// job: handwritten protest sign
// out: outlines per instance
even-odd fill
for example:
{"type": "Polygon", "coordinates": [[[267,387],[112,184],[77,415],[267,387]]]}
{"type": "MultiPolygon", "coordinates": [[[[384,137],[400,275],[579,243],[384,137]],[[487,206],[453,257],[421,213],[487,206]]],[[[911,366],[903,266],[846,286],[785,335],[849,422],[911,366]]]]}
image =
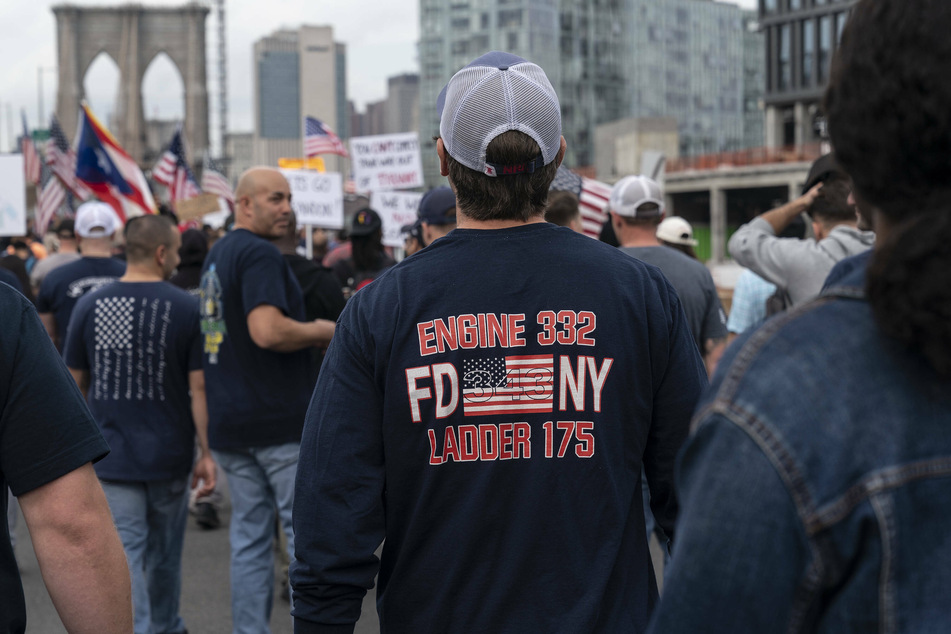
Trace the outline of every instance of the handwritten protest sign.
{"type": "Polygon", "coordinates": [[[296,214],[298,226],[309,225],[333,229],[341,229],[344,225],[342,179],[340,173],[322,173],[304,170],[280,170],[289,181],[292,198],[292,207],[296,214]]]}
{"type": "Polygon", "coordinates": [[[24,167],[22,155],[0,155],[0,236],[23,236],[26,232],[26,205],[24,167]]]}
{"type": "Polygon", "coordinates": [[[400,230],[402,226],[411,224],[416,220],[418,207],[422,194],[405,192],[372,192],[370,199],[370,206],[380,214],[383,224],[383,245],[396,247],[403,246],[404,241],[400,230]]]}
{"type": "Polygon", "coordinates": [[[358,137],[350,139],[352,169],[357,191],[387,191],[419,187],[423,186],[423,178],[418,135],[414,132],[401,134],[358,137]]]}

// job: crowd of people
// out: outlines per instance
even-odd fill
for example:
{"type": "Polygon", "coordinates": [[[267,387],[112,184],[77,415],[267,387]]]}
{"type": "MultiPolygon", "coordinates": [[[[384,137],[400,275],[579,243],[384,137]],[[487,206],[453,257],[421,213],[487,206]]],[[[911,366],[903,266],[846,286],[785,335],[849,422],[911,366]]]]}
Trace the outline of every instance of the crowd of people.
{"type": "MultiPolygon", "coordinates": [[[[732,235],[728,250],[744,270],[726,312],[688,221],[669,214],[662,186],[646,176],[630,175],[615,183],[607,207],[610,244],[582,235],[577,197],[549,191],[566,151],[558,97],[542,67],[509,53],[486,53],[456,73],[439,95],[438,159],[449,184],[424,194],[399,263],[382,243],[382,218],[370,207],[352,214],[346,245],[332,245],[322,233],[316,259],[303,256],[288,183],[279,170],[257,166],[239,177],[231,229],[212,246],[201,231],[180,232],[166,215],[120,220],[109,205],[88,201],[52,231],[59,249],[49,256],[21,240],[0,272],[0,480],[19,501],[53,602],[69,632],[185,632],[179,612],[182,549],[189,504],[204,527],[218,526],[215,493],[222,473],[230,495],[231,610],[234,633],[267,633],[274,598],[275,526],[287,554],[294,632],[353,632],[365,593],[376,584],[381,629],[390,632],[933,632],[951,626],[945,595],[951,558],[944,501],[951,479],[951,258],[951,83],[950,5],[938,0],[859,0],[842,36],[825,101],[834,152],[814,163],[800,197],[751,219],[732,235]],[[655,536],[666,549],[662,598],[648,544],[655,536]]],[[[0,545],[0,631],[25,631],[25,613],[8,525],[0,545]]]]}

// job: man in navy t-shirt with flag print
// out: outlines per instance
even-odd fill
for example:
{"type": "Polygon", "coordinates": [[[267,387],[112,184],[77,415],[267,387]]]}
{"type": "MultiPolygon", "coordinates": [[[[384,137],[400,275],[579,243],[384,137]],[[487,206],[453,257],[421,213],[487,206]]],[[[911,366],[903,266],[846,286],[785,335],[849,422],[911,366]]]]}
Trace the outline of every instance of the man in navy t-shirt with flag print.
{"type": "Polygon", "coordinates": [[[181,591],[181,565],[190,479],[193,487],[202,479],[199,495],[209,495],[215,487],[215,466],[207,442],[207,421],[197,299],[167,282],[179,261],[180,234],[172,222],[164,216],[148,215],[132,218],[125,227],[127,270],[119,280],[86,295],[77,302],[70,322],[64,357],[112,451],[95,465],[128,559],[131,575],[136,633],[186,631],[178,610],[181,591]],[[197,437],[200,455],[191,478],[197,437]]]}
{"type": "Polygon", "coordinates": [[[653,510],[662,528],[671,535],[677,508],[672,489],[672,465],[707,377],[677,296],[658,269],[570,230],[543,222],[549,186],[565,153],[558,99],[541,67],[513,55],[496,52],[481,56],[454,76],[436,102],[442,120],[437,145],[441,168],[456,194],[458,229],[387,271],[350,300],[339,321],[305,421],[295,500],[296,561],[291,568],[296,633],[353,631],[364,595],[378,572],[377,604],[382,628],[388,632],[642,632],[658,598],[645,531],[640,479],[643,464],[651,489],[653,510]],[[383,542],[382,558],[373,554],[383,542]]]}

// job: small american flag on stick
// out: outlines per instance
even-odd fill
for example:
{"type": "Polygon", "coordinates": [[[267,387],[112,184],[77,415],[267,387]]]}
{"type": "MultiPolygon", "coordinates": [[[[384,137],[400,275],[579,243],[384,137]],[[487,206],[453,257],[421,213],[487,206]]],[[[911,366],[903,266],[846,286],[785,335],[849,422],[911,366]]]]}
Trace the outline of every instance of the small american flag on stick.
{"type": "Polygon", "coordinates": [[[305,126],[304,145],[305,157],[311,157],[320,154],[335,154],[349,158],[349,154],[341,141],[331,128],[315,118],[307,116],[304,121],[305,126]]]}
{"type": "Polygon", "coordinates": [[[587,235],[597,239],[604,223],[608,217],[607,208],[612,188],[608,185],[599,181],[583,177],[572,172],[564,166],[560,166],[550,189],[554,191],[569,191],[578,196],[581,215],[583,232],[587,235]]]}

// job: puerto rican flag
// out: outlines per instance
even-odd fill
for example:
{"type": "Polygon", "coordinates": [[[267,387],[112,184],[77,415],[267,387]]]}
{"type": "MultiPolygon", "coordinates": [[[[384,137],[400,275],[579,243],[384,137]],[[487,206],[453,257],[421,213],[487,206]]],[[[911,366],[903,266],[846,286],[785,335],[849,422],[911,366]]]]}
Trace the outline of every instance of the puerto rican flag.
{"type": "Polygon", "coordinates": [[[463,368],[463,404],[464,416],[513,415],[529,413],[549,413],[553,411],[554,395],[553,386],[554,366],[553,355],[518,355],[465,361],[463,368]]]}

